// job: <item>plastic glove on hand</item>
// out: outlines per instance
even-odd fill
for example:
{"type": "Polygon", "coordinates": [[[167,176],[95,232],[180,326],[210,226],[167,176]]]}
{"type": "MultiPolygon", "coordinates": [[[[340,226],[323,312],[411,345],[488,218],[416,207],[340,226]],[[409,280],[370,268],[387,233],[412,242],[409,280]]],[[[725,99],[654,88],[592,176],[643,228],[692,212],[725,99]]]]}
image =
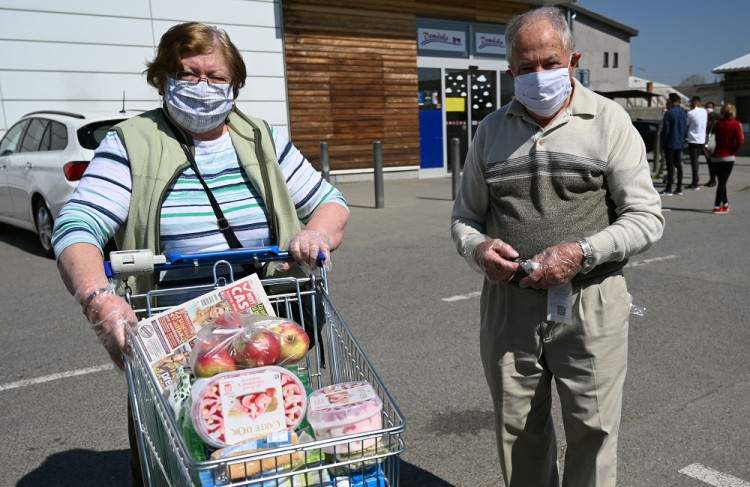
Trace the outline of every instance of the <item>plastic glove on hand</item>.
{"type": "Polygon", "coordinates": [[[541,253],[533,257],[531,260],[539,265],[530,274],[520,281],[519,285],[523,288],[530,287],[538,289],[548,289],[557,287],[563,285],[572,279],[581,269],[581,264],[583,257],[583,253],[581,247],[576,243],[564,243],[546,249],[541,253]]]}
{"type": "Polygon", "coordinates": [[[132,309],[124,299],[113,292],[108,291],[97,296],[91,302],[86,311],[86,315],[99,339],[109,354],[111,359],[122,371],[125,367],[123,355],[132,353],[128,344],[125,326],[136,326],[137,319],[132,309]]]}
{"type": "MultiPolygon", "coordinates": [[[[302,230],[294,236],[289,246],[289,251],[296,262],[309,266],[311,271],[317,267],[318,254],[319,250],[325,256],[324,265],[328,271],[331,267],[331,245],[329,237],[324,233],[312,230],[302,230]]],[[[282,268],[283,272],[288,270],[292,267],[292,262],[286,262],[282,268]]]]}
{"type": "Polygon", "coordinates": [[[499,239],[485,241],[476,246],[474,250],[474,259],[490,280],[503,283],[507,283],[511,281],[515,273],[520,269],[520,264],[514,261],[519,257],[519,253],[508,244],[499,239]]]}

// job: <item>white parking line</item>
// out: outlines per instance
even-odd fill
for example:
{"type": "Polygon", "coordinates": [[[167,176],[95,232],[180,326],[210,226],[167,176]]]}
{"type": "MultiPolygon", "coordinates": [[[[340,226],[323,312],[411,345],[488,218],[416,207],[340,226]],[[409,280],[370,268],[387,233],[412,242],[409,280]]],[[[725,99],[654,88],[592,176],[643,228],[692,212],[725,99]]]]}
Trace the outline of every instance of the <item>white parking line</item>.
{"type": "Polygon", "coordinates": [[[629,262],[627,266],[630,267],[635,267],[642,266],[650,264],[657,262],[678,258],[678,255],[666,255],[668,256],[656,257],[636,262],[629,262]]]}
{"type": "Polygon", "coordinates": [[[472,292],[467,294],[461,295],[457,295],[449,297],[441,298],[442,301],[451,302],[475,298],[481,296],[481,292],[477,291],[476,292],[472,292]]]}
{"type": "Polygon", "coordinates": [[[8,390],[56,380],[71,377],[94,373],[111,369],[115,366],[112,364],[105,365],[81,369],[44,376],[32,379],[27,379],[0,385],[0,392],[8,390]]]}
{"type": "Polygon", "coordinates": [[[710,485],[717,487],[750,487],[750,483],[737,478],[714,470],[697,463],[694,463],[680,470],[679,472],[690,477],[700,480],[710,485]]]}

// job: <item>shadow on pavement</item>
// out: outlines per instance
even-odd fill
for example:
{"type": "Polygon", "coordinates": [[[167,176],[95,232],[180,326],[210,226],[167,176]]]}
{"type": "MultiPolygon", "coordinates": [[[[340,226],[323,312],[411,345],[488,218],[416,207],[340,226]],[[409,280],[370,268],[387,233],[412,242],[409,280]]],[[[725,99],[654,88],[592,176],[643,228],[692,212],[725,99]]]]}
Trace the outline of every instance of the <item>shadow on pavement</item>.
{"type": "Polygon", "coordinates": [[[17,487],[57,486],[62,487],[94,487],[107,486],[116,487],[129,485],[130,471],[129,463],[130,449],[102,452],[78,449],[74,449],[49,456],[43,464],[19,480],[17,487]]]}
{"type": "Polygon", "coordinates": [[[399,480],[401,485],[408,486],[450,487],[454,487],[453,485],[437,477],[431,473],[402,460],[400,462],[400,473],[399,480]]]}
{"type": "Polygon", "coordinates": [[[4,224],[0,223],[0,240],[8,244],[18,248],[30,254],[37,256],[45,256],[36,234],[32,232],[20,229],[4,224]]]}

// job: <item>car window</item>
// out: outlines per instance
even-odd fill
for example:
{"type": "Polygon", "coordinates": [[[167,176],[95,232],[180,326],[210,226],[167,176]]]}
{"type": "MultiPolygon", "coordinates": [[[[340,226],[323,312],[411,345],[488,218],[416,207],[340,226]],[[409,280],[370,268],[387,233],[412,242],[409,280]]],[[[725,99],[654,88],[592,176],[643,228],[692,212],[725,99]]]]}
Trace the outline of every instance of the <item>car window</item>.
{"type": "Polygon", "coordinates": [[[20,152],[30,152],[39,151],[43,137],[44,132],[48,125],[48,121],[43,119],[34,118],[31,121],[21,144],[20,152]]]}
{"type": "Polygon", "coordinates": [[[125,119],[116,119],[112,120],[109,120],[94,122],[78,129],[78,138],[81,146],[87,149],[95,150],[104,138],[109,130],[115,125],[125,119]]]}
{"type": "Polygon", "coordinates": [[[22,120],[10,128],[0,142],[0,155],[6,155],[14,153],[18,151],[18,147],[25,129],[29,122],[29,120],[22,120]]]}
{"type": "Polygon", "coordinates": [[[51,121],[48,129],[49,139],[49,150],[62,150],[66,148],[67,144],[67,127],[63,124],[55,121],[51,121]]]}

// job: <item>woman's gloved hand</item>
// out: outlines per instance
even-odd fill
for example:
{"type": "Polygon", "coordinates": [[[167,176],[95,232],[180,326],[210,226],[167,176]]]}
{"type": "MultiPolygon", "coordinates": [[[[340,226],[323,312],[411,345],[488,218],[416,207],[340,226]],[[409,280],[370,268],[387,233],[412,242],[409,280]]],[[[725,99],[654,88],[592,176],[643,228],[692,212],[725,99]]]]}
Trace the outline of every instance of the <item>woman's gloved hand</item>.
{"type": "MultiPolygon", "coordinates": [[[[317,266],[318,252],[321,251],[325,257],[324,265],[327,270],[331,270],[331,243],[329,237],[324,233],[312,230],[302,230],[294,236],[289,245],[289,251],[296,262],[310,267],[306,271],[314,270],[317,266]]],[[[289,270],[293,264],[287,261],[282,268],[283,271],[289,270]]]]}
{"type": "Polygon", "coordinates": [[[516,271],[520,270],[520,265],[515,261],[519,256],[518,252],[508,244],[499,239],[495,239],[485,241],[476,246],[474,250],[474,259],[490,280],[503,283],[507,283],[511,281],[516,271]]]}
{"type": "Polygon", "coordinates": [[[558,287],[570,281],[581,269],[581,264],[583,257],[583,251],[578,243],[563,243],[546,249],[529,260],[534,264],[535,269],[518,284],[523,288],[530,287],[538,289],[548,289],[558,287]]]}
{"type": "MultiPolygon", "coordinates": [[[[132,354],[127,341],[125,326],[134,327],[137,323],[137,319],[130,305],[120,296],[114,293],[114,287],[111,283],[107,288],[101,288],[93,298],[83,303],[85,315],[103,345],[109,354],[111,359],[121,370],[125,368],[123,354],[132,354]]],[[[76,298],[90,296],[94,291],[88,291],[84,294],[76,293],[76,298]]]]}

